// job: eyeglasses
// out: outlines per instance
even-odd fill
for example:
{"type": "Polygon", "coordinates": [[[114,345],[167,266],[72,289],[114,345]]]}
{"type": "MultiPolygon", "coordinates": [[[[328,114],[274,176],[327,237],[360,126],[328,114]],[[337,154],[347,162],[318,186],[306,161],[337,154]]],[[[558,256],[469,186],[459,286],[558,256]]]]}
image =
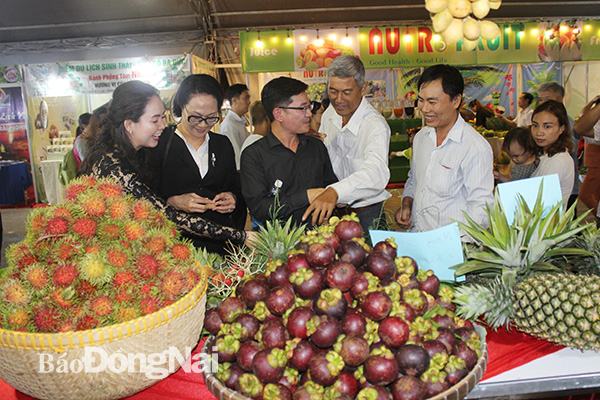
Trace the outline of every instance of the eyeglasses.
{"type": "Polygon", "coordinates": [[[192,125],[200,125],[203,121],[206,125],[211,126],[215,125],[220,119],[220,117],[218,116],[208,117],[204,117],[190,114],[186,107],[185,109],[188,114],[188,116],[187,121],[192,125]]]}
{"type": "Polygon", "coordinates": [[[290,107],[280,106],[276,108],[286,109],[301,110],[305,113],[309,111],[314,114],[318,109],[321,105],[320,103],[315,101],[311,101],[307,106],[303,107],[290,107]]]}

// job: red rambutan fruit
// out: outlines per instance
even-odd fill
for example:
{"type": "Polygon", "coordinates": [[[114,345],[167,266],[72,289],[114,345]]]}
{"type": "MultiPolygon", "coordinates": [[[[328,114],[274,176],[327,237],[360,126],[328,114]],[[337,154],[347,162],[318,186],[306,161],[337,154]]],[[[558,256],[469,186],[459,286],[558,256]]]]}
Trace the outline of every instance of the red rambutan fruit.
{"type": "Polygon", "coordinates": [[[136,221],[148,221],[152,216],[152,212],[154,209],[151,203],[145,200],[136,200],[132,206],[131,215],[132,219],[136,221]]]}
{"type": "Polygon", "coordinates": [[[33,322],[39,332],[46,333],[50,333],[57,332],[60,322],[60,312],[56,308],[49,306],[45,305],[34,311],[33,322]]]}
{"type": "Polygon", "coordinates": [[[98,235],[100,239],[104,242],[112,241],[118,239],[121,234],[121,230],[118,224],[110,223],[106,223],[99,226],[98,235]]]}
{"type": "Polygon", "coordinates": [[[44,235],[62,235],[67,233],[69,228],[69,222],[65,218],[61,217],[56,217],[49,220],[48,221],[44,230],[44,235]]]}
{"type": "Polygon", "coordinates": [[[79,318],[78,319],[77,326],[77,330],[80,331],[88,330],[96,328],[100,323],[100,321],[96,318],[90,315],[84,315],[79,318]]]}
{"type": "Polygon", "coordinates": [[[136,284],[136,277],[134,273],[130,271],[118,271],[113,277],[113,286],[120,288],[125,287],[129,287],[136,284]]]}
{"type": "Polygon", "coordinates": [[[127,252],[116,248],[112,248],[106,251],[106,259],[108,263],[112,266],[116,268],[122,268],[126,266],[129,262],[129,256],[127,252]]]}
{"type": "Polygon", "coordinates": [[[25,280],[36,290],[40,290],[46,287],[49,281],[49,277],[47,269],[43,266],[39,264],[33,264],[27,269],[24,275],[25,280]]]}
{"type": "Polygon", "coordinates": [[[192,252],[190,248],[184,244],[175,244],[175,245],[171,247],[170,252],[173,257],[177,260],[182,261],[186,261],[190,259],[192,252]]]}
{"type": "Polygon", "coordinates": [[[119,307],[115,315],[114,315],[116,322],[124,322],[132,320],[141,316],[141,312],[138,307],[132,305],[123,306],[119,307]]]}
{"type": "Polygon", "coordinates": [[[66,287],[70,285],[78,276],[79,272],[75,264],[71,263],[66,263],[64,264],[60,264],[54,269],[53,276],[53,281],[56,286],[61,287],[66,287]]]}
{"type": "Polygon", "coordinates": [[[30,316],[26,309],[22,308],[17,308],[10,311],[7,316],[7,322],[13,327],[20,327],[24,326],[28,324],[30,320],[30,316]]]}
{"type": "Polygon", "coordinates": [[[67,309],[71,308],[73,304],[72,300],[69,299],[74,295],[74,290],[70,288],[65,289],[57,289],[53,291],[50,295],[50,299],[60,307],[60,308],[67,309]]]}
{"type": "Polygon", "coordinates": [[[102,181],[97,184],[96,190],[100,193],[107,199],[111,199],[121,197],[123,196],[123,191],[121,185],[115,182],[106,181],[102,181]]]}
{"type": "Polygon", "coordinates": [[[75,290],[78,296],[83,298],[87,298],[95,294],[97,290],[96,286],[92,285],[89,281],[81,280],[77,282],[75,286],[75,290]]]}
{"type": "Polygon", "coordinates": [[[177,271],[172,270],[165,274],[162,280],[161,287],[161,291],[163,295],[166,299],[173,300],[183,293],[185,286],[185,280],[182,274],[177,271]]]}
{"type": "Polygon", "coordinates": [[[126,222],[124,227],[125,233],[126,238],[130,241],[133,242],[137,241],[144,235],[145,231],[141,224],[138,223],[133,221],[128,221],[130,222],[126,222]]]}
{"type": "Polygon", "coordinates": [[[96,235],[97,225],[93,219],[84,217],[76,220],[72,225],[71,229],[72,229],[73,233],[84,238],[88,239],[93,237],[96,235]]]}
{"type": "Polygon", "coordinates": [[[160,268],[160,264],[154,256],[147,254],[140,254],[136,259],[135,266],[136,264],[138,274],[145,279],[151,279],[157,276],[158,272],[160,268]]]}
{"type": "Polygon", "coordinates": [[[81,193],[85,192],[88,188],[89,187],[85,184],[80,182],[73,182],[66,187],[64,194],[67,201],[75,201],[81,193]]]}
{"type": "Polygon", "coordinates": [[[87,193],[79,197],[78,202],[81,208],[85,215],[95,218],[101,217],[105,214],[107,210],[107,206],[105,201],[102,195],[94,192],[92,193],[87,193]]]}
{"type": "Polygon", "coordinates": [[[21,306],[27,305],[30,299],[30,294],[26,288],[19,282],[11,279],[5,282],[2,288],[2,297],[8,302],[14,305],[21,306]]]}
{"type": "Polygon", "coordinates": [[[101,296],[94,299],[90,302],[90,310],[96,315],[101,317],[105,317],[109,316],[112,312],[113,308],[113,301],[107,296],[101,296]]]}
{"type": "Polygon", "coordinates": [[[147,315],[153,313],[157,311],[161,308],[160,303],[158,300],[152,297],[146,297],[140,301],[140,309],[142,313],[142,315],[147,315]]]}
{"type": "Polygon", "coordinates": [[[128,217],[129,211],[129,205],[127,199],[123,197],[118,197],[120,198],[115,198],[111,200],[108,206],[108,213],[112,219],[123,220],[128,217]]]}

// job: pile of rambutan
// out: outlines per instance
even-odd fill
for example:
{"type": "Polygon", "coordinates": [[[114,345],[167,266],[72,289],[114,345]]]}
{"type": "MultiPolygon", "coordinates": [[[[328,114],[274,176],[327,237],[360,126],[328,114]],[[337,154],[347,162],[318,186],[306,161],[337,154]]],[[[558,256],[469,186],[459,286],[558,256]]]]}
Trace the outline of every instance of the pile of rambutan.
{"type": "Polygon", "coordinates": [[[0,279],[0,325],[2,329],[27,332],[50,333],[93,329],[124,322],[155,312],[177,301],[196,286],[205,272],[194,260],[195,249],[190,243],[180,238],[174,224],[148,202],[123,193],[122,187],[113,180],[82,177],[73,181],[66,189],[66,201],[60,205],[34,209],[28,218],[25,239],[9,248],[7,252],[8,267],[0,279]]]}

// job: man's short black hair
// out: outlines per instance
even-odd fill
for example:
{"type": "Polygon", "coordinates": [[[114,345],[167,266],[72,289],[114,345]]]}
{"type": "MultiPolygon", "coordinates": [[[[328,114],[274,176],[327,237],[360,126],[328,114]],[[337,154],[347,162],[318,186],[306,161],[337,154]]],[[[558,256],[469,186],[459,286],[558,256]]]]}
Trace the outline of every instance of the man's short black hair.
{"type": "Polygon", "coordinates": [[[308,87],[308,85],[299,80],[287,77],[279,77],[268,82],[263,88],[261,94],[261,99],[263,106],[265,112],[270,121],[274,121],[273,110],[278,107],[286,106],[292,103],[292,97],[306,91],[308,87]]]}
{"type": "Polygon", "coordinates": [[[528,101],[528,105],[531,105],[534,99],[534,97],[531,93],[527,92],[523,92],[524,99],[528,101]]]}
{"type": "Polygon", "coordinates": [[[232,104],[233,97],[238,98],[245,91],[249,90],[247,86],[244,84],[234,84],[227,88],[226,93],[226,97],[229,101],[230,104],[232,104]]]}
{"type": "Polygon", "coordinates": [[[436,80],[441,79],[444,93],[449,94],[451,101],[458,96],[462,96],[464,91],[464,81],[460,72],[453,66],[443,64],[439,64],[426,68],[425,70],[419,79],[418,84],[418,89],[420,90],[422,85],[436,80]]]}

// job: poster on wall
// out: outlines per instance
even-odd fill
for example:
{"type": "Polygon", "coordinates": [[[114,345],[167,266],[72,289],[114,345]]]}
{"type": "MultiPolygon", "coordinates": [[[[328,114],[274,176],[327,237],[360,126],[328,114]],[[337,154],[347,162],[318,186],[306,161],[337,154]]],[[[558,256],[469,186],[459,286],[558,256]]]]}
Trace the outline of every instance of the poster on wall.
{"type": "Polygon", "coordinates": [[[562,63],[554,62],[547,62],[543,63],[539,63],[522,65],[522,70],[523,92],[530,92],[534,97],[534,108],[537,104],[537,91],[539,86],[544,83],[553,81],[562,84],[563,80],[562,73],[562,63]]]}
{"type": "Polygon", "coordinates": [[[22,83],[22,78],[22,74],[20,65],[10,65],[8,66],[0,66],[0,84],[22,83]]]}
{"type": "Polygon", "coordinates": [[[514,73],[516,65],[512,64],[505,64],[503,65],[475,66],[468,67],[464,66],[457,67],[462,73],[465,83],[464,98],[467,104],[476,99],[496,112],[507,117],[515,117],[518,111],[517,102],[518,95],[515,87],[516,77],[514,73]]]}

